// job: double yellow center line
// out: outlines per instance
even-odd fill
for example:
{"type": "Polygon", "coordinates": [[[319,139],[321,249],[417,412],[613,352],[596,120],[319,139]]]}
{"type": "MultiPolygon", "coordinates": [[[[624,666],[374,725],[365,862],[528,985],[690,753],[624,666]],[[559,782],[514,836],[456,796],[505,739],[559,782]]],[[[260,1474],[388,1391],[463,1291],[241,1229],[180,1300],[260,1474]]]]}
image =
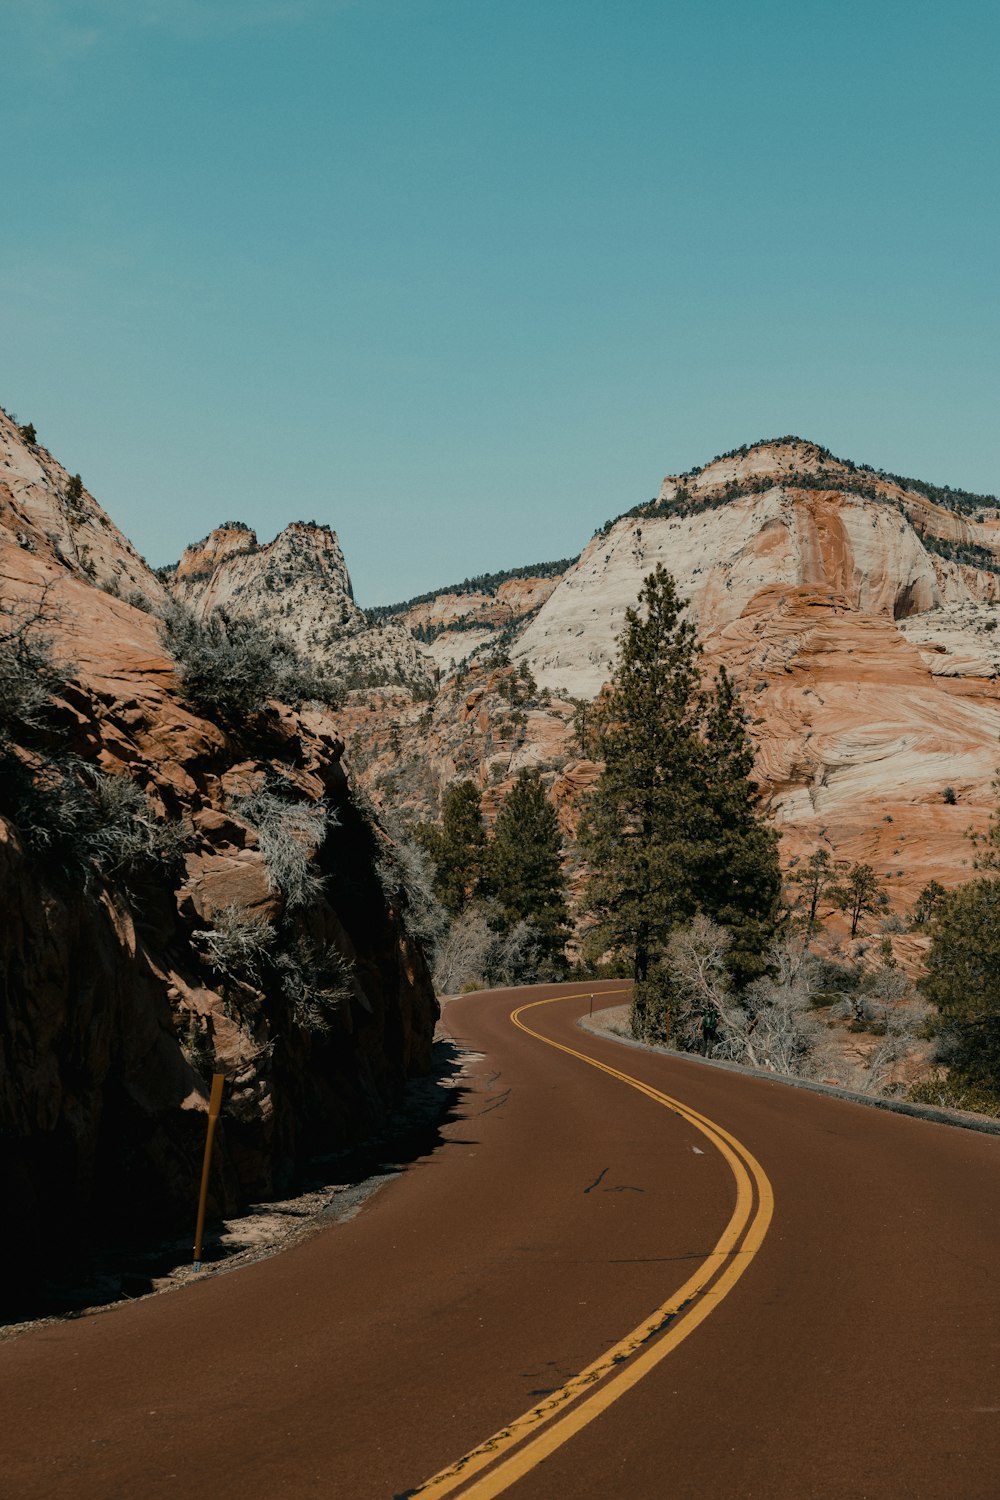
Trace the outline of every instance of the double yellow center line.
{"type": "Polygon", "coordinates": [[[614,1078],[686,1120],[722,1154],[735,1179],[737,1203],[716,1245],[689,1279],[637,1327],[559,1389],[408,1494],[421,1500],[437,1500],[461,1490],[463,1500],[490,1500],[507,1489],[634,1387],[707,1318],[739,1281],[760,1248],[771,1220],[775,1198],[768,1178],[750,1151],[725,1129],[682,1102],[616,1068],[539,1033],[521,1019],[528,1011],[559,1001],[589,999],[589,992],[530,1002],[511,1012],[512,1024],[537,1040],[614,1078]]]}

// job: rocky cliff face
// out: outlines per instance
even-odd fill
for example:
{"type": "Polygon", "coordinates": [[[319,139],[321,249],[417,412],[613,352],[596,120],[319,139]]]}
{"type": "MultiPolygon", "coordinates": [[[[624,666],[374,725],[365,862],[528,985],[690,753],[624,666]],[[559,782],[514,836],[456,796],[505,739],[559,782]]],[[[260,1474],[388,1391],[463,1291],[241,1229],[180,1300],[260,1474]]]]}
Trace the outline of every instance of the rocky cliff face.
{"type": "Polygon", "coordinates": [[[424,645],[425,650],[442,674],[450,674],[470,659],[481,660],[503,649],[538,611],[555,588],[564,569],[562,565],[552,564],[557,571],[534,575],[528,569],[518,571],[521,576],[502,576],[496,585],[467,586],[460,590],[446,589],[430,598],[387,612],[386,618],[407,630],[424,645]]]}
{"type": "Polygon", "coordinates": [[[662,562],[690,602],[710,667],[724,662],[743,692],[758,750],[758,771],[788,859],[822,842],[843,857],[871,862],[908,899],[931,877],[954,884],[971,861],[966,829],[984,824],[990,809],[1000,730],[1000,610],[1000,515],[994,502],[940,492],[935,499],[903,482],[832,459],[825,451],[795,440],[756,446],[689,475],[665,479],[658,501],[622,518],[592,541],[511,650],[544,687],[594,697],[613,668],[616,635],[645,575],[662,562]]]}
{"type": "Polygon", "coordinates": [[[345,1144],[381,1121],[409,1073],[427,1068],[436,1005],[391,843],[354,798],[343,770],[338,722],[320,707],[297,712],[274,701],[242,723],[227,723],[190,708],[152,605],[165,602],[163,587],[87,493],[0,413],[0,671],[6,688],[0,716],[0,979],[0,1188],[27,1270],[50,1267],[78,1247],[89,1229],[145,1231],[189,1225],[197,1190],[208,1080],[216,1068],[228,1077],[212,1192],[213,1206],[227,1211],[286,1186],[304,1157],[345,1144]],[[51,697],[38,704],[23,693],[25,665],[45,668],[51,697]]]}
{"type": "Polygon", "coordinates": [[[164,604],[167,596],[160,581],[75,475],[71,476],[40,443],[26,441],[21,429],[0,409],[0,523],[4,548],[14,547],[49,567],[53,573],[93,584],[113,596],[125,598],[141,607],[164,604]]]}
{"type": "Polygon", "coordinates": [[[356,605],[347,568],[336,534],[329,527],[303,522],[292,523],[269,544],[259,545],[255,533],[240,523],[229,522],[185,550],[176,568],[164,572],[172,594],[203,619],[218,608],[232,616],[256,618],[280,631],[317,662],[328,668],[345,689],[398,683],[425,690],[432,680],[434,663],[408,629],[389,619],[370,620],[356,605]]]}
{"type": "MultiPolygon", "coordinates": [[[[344,720],[350,750],[373,785],[425,815],[445,781],[469,774],[496,798],[522,763],[539,763],[570,827],[573,797],[592,781],[596,769],[582,759],[573,731],[572,701],[594,698],[613,671],[616,637],[647,573],[663,562],[691,604],[710,670],[723,662],[736,678],[748,708],[768,810],[781,830],[787,863],[822,844],[840,857],[870,862],[891,885],[902,908],[931,877],[952,884],[966,875],[972,858],[966,830],[984,826],[992,803],[1000,730],[1000,512],[994,500],[921,486],[841,461],[815,445],[791,439],[759,444],[663,482],[658,498],[602,529],[509,635],[511,669],[536,685],[519,708],[497,692],[497,670],[475,659],[446,679],[433,706],[416,706],[401,695],[378,710],[353,695],[344,720]]],[[[445,619],[445,607],[437,601],[420,607],[445,619]]]]}

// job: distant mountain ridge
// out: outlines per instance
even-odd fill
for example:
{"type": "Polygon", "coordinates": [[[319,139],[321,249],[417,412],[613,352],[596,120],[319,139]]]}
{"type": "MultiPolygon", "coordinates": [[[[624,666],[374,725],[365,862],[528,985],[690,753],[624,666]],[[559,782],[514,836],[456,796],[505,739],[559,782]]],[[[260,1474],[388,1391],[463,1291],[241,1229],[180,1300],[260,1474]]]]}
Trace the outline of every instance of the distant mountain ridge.
{"type": "Polygon", "coordinates": [[[557,577],[566,571],[578,558],[578,554],[564,559],[515,567],[490,573],[484,573],[465,578],[462,582],[424,592],[399,603],[373,607],[368,610],[369,615],[384,617],[406,614],[421,604],[432,603],[443,595],[454,596],[495,593],[503,583],[514,580],[557,577]]]}
{"type": "Polygon", "coordinates": [[[431,646],[441,663],[442,685],[432,705],[411,705],[389,694],[370,704],[352,696],[343,716],[348,745],[378,796],[430,817],[442,787],[457,776],[470,776],[481,785],[489,813],[520,768],[536,764],[572,827],[574,800],[596,775],[575,737],[575,707],[592,699],[613,673],[617,638],[644,578],[660,562],[672,573],[698,627],[708,670],[724,663],[740,687],[757,751],[757,771],[787,862],[822,844],[840,856],[872,863],[908,902],[930,877],[953,883],[971,860],[965,830],[988,819],[1000,732],[1000,508],[991,497],[906,481],[836,459],[818,444],[793,439],[750,445],[684,475],[666,476],[657,497],[600,529],[573,564],[532,599],[501,635],[477,637],[465,601],[441,596],[409,617],[411,628],[464,611],[466,629],[438,633],[431,646]]]}
{"type": "MultiPolygon", "coordinates": [[[[618,633],[646,575],[660,562],[673,574],[700,633],[708,669],[724,662],[741,687],[757,749],[758,775],[789,859],[818,841],[875,864],[895,880],[954,879],[970,857],[964,831],[987,817],[1000,732],[1000,507],[994,497],[911,480],[837,458],[822,445],[790,437],[741,446],[686,474],[666,476],[655,497],[599,529],[577,558],[488,573],[375,612],[359,609],[335,531],[298,521],[265,545],[239,520],[218,527],[155,579],[84,491],[79,525],[67,514],[68,479],[21,475],[8,491],[16,507],[19,483],[38,488],[25,545],[56,550],[65,563],[113,593],[143,595],[147,607],[160,608],[168,592],[202,616],[217,608],[261,619],[332,668],[345,694],[340,716],[349,762],[381,800],[418,817],[433,817],[443,787],[466,775],[481,784],[489,811],[523,765],[538,765],[571,828],[573,801],[593,776],[575,739],[576,706],[594,698],[613,671],[618,633]]],[[[15,460],[30,469],[50,462],[33,448],[15,460]]]]}

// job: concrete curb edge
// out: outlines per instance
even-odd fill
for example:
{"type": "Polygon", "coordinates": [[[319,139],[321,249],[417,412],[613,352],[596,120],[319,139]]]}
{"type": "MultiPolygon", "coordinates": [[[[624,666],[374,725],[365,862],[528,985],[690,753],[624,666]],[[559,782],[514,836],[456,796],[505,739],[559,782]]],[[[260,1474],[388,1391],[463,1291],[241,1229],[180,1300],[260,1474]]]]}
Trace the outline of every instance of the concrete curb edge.
{"type": "MultiPolygon", "coordinates": [[[[816,1093],[871,1108],[901,1114],[939,1124],[1000,1136],[1000,1119],[852,1091],[836,1086],[779,1073],[746,1067],[731,1061],[703,1057],[697,1054],[681,1052],[621,1035],[593,1024],[591,1016],[581,1016],[576,1023],[581,1029],[624,1046],[673,1058],[685,1063],[734,1073],[766,1082],[816,1093]]],[[[602,1010],[619,1009],[616,1005],[602,1010]]],[[[604,1012],[596,1011],[595,1018],[604,1012]]]]}

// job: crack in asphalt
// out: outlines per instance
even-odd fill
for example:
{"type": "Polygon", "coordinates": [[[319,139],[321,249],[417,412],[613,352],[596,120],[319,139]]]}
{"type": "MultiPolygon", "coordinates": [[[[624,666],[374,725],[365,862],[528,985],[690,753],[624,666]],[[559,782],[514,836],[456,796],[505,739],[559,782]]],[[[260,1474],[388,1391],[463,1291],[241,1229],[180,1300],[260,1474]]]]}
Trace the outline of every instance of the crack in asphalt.
{"type": "Polygon", "coordinates": [[[510,1096],[512,1090],[509,1087],[480,1110],[474,1112],[473,1117],[480,1117],[490,1112],[506,1103],[510,1096]]]}

